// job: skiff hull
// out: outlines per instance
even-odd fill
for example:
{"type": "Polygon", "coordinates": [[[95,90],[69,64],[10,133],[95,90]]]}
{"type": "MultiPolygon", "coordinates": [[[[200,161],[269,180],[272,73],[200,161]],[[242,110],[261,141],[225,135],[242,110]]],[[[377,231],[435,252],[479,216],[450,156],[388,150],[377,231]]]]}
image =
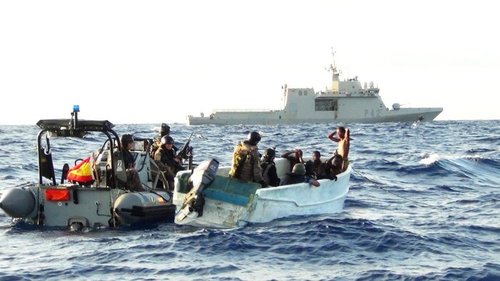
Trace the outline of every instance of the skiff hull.
{"type": "MultiPolygon", "coordinates": [[[[203,195],[205,200],[202,215],[189,217],[178,223],[179,224],[213,228],[231,228],[244,225],[248,223],[266,223],[281,218],[293,216],[301,216],[338,213],[343,210],[344,202],[349,190],[349,181],[352,170],[349,166],[346,171],[337,176],[337,181],[325,179],[319,180],[321,186],[317,187],[304,183],[275,187],[261,188],[259,184],[244,182],[227,177],[227,169],[222,168],[214,181],[204,190],[203,195]]],[[[184,180],[188,175],[178,174],[178,179],[173,197],[173,201],[179,211],[187,191],[183,185],[184,180]]]]}

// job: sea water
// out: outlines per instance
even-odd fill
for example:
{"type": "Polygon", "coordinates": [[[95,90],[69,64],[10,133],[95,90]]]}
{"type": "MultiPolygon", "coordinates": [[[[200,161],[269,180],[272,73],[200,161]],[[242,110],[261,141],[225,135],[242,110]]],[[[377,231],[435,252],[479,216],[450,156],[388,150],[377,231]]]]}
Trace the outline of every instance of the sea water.
{"type": "MultiPolygon", "coordinates": [[[[139,228],[102,229],[73,232],[62,229],[46,229],[15,223],[0,209],[0,280],[500,280],[500,121],[435,121],[427,123],[347,124],[351,131],[350,161],[354,170],[350,182],[350,190],[342,213],[281,219],[265,224],[255,224],[233,229],[209,229],[175,225],[168,223],[139,228]]],[[[192,141],[195,163],[214,157],[224,165],[229,165],[234,145],[252,130],[261,132],[260,150],[274,146],[279,154],[294,148],[301,148],[306,156],[318,149],[326,160],[337,145],[326,137],[338,123],[278,126],[189,126],[170,123],[172,135],[179,147],[194,132],[192,141]]],[[[0,126],[0,193],[11,187],[37,181],[36,126],[0,126]]],[[[86,137],[86,143],[76,138],[61,146],[52,143],[56,173],[65,162],[73,165],[76,159],[83,158],[102,144],[102,138],[93,134],[86,137]]],[[[114,127],[119,134],[131,133],[139,137],[154,137],[156,124],[122,125],[114,127]]]]}

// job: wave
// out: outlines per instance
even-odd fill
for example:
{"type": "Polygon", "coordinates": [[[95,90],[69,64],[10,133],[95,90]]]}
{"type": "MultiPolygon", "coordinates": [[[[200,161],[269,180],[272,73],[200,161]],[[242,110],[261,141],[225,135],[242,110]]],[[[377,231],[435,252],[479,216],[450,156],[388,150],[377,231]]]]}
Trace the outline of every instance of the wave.
{"type": "MultiPolygon", "coordinates": [[[[407,267],[406,271],[414,274],[402,273],[397,273],[393,270],[385,269],[377,269],[361,272],[359,277],[354,280],[358,281],[369,280],[417,280],[421,281],[430,280],[448,280],[453,281],[458,280],[481,281],[494,281],[500,279],[500,274],[498,270],[498,265],[489,263],[487,263],[479,269],[467,267],[447,267],[440,270],[436,270],[435,267],[430,267],[425,271],[429,271],[426,273],[421,273],[421,270],[412,270],[411,266],[402,266],[402,268],[407,267]],[[497,272],[492,272],[492,269],[497,270],[497,272]]],[[[412,266],[416,268],[416,265],[412,266]]]]}
{"type": "Polygon", "coordinates": [[[460,178],[474,179],[472,180],[477,183],[491,185],[491,186],[500,185],[500,179],[497,174],[500,174],[500,160],[485,158],[477,156],[441,156],[437,154],[433,154],[423,158],[423,159],[419,162],[427,167],[435,167],[435,172],[442,174],[453,174],[460,178]]]}

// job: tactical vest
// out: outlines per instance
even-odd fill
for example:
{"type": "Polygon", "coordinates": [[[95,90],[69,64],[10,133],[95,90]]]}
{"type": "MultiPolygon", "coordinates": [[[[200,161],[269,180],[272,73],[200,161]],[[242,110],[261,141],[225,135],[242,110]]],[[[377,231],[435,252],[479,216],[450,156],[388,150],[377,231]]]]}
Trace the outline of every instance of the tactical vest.
{"type": "Polygon", "coordinates": [[[233,177],[246,180],[253,180],[253,165],[255,164],[255,160],[252,152],[253,152],[256,147],[252,146],[248,149],[243,143],[239,143],[235,148],[233,155],[233,164],[229,173],[230,176],[233,177]],[[247,178],[252,174],[251,178],[247,178]]]}

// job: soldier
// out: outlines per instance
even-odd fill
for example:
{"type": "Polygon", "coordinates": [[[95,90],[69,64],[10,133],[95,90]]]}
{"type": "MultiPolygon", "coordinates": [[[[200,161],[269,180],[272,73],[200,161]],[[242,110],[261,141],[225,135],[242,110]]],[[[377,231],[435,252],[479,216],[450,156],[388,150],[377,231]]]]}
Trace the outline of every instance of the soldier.
{"type": "Polygon", "coordinates": [[[242,141],[235,146],[233,154],[232,165],[229,175],[232,177],[245,181],[260,183],[264,187],[268,186],[264,180],[260,163],[260,157],[257,145],[261,138],[260,133],[253,131],[248,134],[247,140],[242,141]]]}
{"type": "Polygon", "coordinates": [[[160,147],[156,151],[153,158],[159,167],[164,173],[169,185],[168,189],[173,190],[174,184],[174,178],[178,171],[186,169],[182,165],[181,160],[177,157],[173,148],[174,141],[172,137],[168,135],[164,135],[161,139],[160,143],[160,147]]]}
{"type": "Polygon", "coordinates": [[[134,146],[134,140],[132,134],[124,134],[121,138],[122,152],[125,169],[127,180],[126,185],[128,190],[135,191],[145,191],[140,181],[139,175],[135,167],[135,161],[134,157],[130,151],[134,146]]]}
{"type": "MultiPolygon", "coordinates": [[[[160,131],[159,135],[155,137],[151,146],[150,155],[153,159],[156,152],[160,147],[161,145],[161,141],[162,137],[171,135],[170,134],[170,125],[169,127],[166,123],[162,123],[160,129],[160,131]]],[[[175,152],[177,152],[177,148],[174,144],[173,148],[175,152]]]]}

